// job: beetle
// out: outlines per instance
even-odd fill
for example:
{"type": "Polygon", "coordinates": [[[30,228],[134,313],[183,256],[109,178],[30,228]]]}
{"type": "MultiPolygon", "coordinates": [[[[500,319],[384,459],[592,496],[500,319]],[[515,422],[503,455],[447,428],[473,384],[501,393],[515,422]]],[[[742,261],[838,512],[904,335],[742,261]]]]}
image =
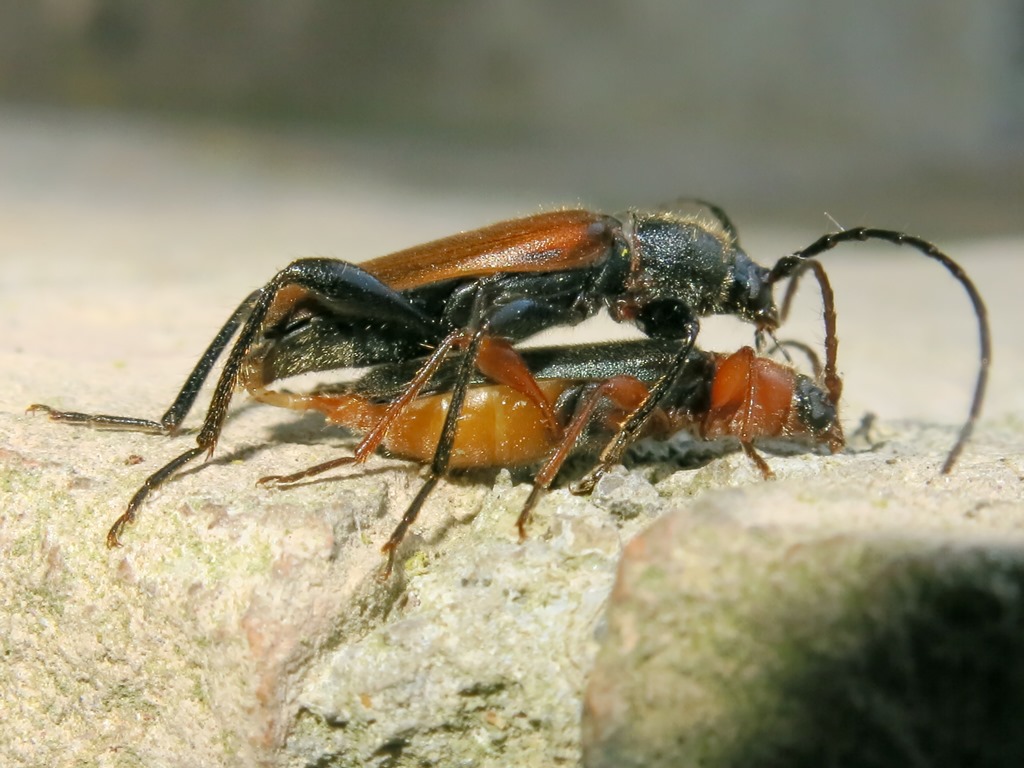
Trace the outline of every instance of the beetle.
{"type": "MultiPolygon", "coordinates": [[[[451,468],[514,466],[544,461],[516,524],[522,540],[529,515],[541,493],[549,487],[571,453],[599,448],[664,377],[677,349],[672,340],[643,339],[579,346],[525,349],[521,355],[557,414],[557,430],[552,430],[542,409],[516,389],[474,375],[461,408],[457,430],[449,442],[440,439],[457,392],[452,387],[467,362],[453,360],[381,364],[354,382],[320,387],[306,394],[260,388],[249,392],[256,400],[277,406],[322,413],[331,422],[366,433],[352,455],[331,460],[289,475],[263,477],[262,485],[287,486],[338,467],[361,462],[381,446],[393,455],[431,464],[428,477],[382,549],[388,558],[384,576],[391,572],[396,550],[437,482],[451,468]]],[[[822,266],[814,261],[803,266],[812,270],[822,290],[826,363],[821,369],[813,352],[814,380],[745,346],[733,354],[707,353],[694,347],[645,426],[634,438],[665,439],[685,430],[702,440],[735,438],[766,479],[775,475],[753,445],[763,438],[784,438],[838,451],[846,444],[837,411],[842,385],[836,370],[837,342],[834,296],[822,266]]],[[[790,284],[783,307],[783,318],[797,284],[798,272],[790,284]]]]}
{"type": "MultiPolygon", "coordinates": [[[[341,260],[318,258],[295,260],[240,304],[214,338],[159,421],[133,417],[82,414],[35,405],[29,408],[70,424],[175,434],[221,354],[228,352],[194,446],[152,473],[131,499],[122,519],[129,524],[147,496],[187,463],[214,450],[237,386],[254,389],[298,373],[377,365],[418,358],[426,347],[434,350],[423,364],[432,366],[457,353],[466,361],[452,385],[452,404],[439,440],[450,445],[466,391],[476,370],[530,398],[554,429],[555,416],[514,343],[548,327],[578,324],[604,307],[615,321],[632,323],[650,338],[674,341],[676,352],[660,379],[610,440],[589,480],[590,484],[620,458],[684,368],[697,338],[700,317],[728,313],[753,324],[759,333],[776,330],[779,320],[773,297],[773,284],[793,274],[800,264],[846,242],[877,239],[914,248],[945,266],[967,291],[979,321],[981,361],[969,418],[942,471],[950,472],[980,412],[991,354],[985,305],[970,279],[954,261],[925,240],[889,230],[858,228],[825,235],[806,248],[780,260],[770,269],[754,263],[740,247],[735,227],[721,208],[698,200],[712,215],[689,214],[674,208],[609,215],[583,210],[560,210],[504,222],[418,246],[357,265],[341,260]]],[[[108,537],[109,546],[118,546],[121,526],[108,537]]],[[[410,380],[408,401],[417,383],[410,380]]]]}
{"type": "MultiPolygon", "coordinates": [[[[292,474],[261,478],[260,485],[287,486],[338,467],[363,461],[378,447],[395,456],[431,464],[429,475],[382,550],[389,558],[386,572],[390,572],[395,551],[438,481],[450,469],[523,466],[543,462],[516,526],[523,537],[529,512],[571,454],[601,448],[662,378],[677,349],[670,340],[641,339],[571,347],[533,348],[522,352],[546,397],[553,403],[558,429],[550,429],[540,408],[512,387],[474,378],[462,405],[457,432],[446,453],[438,457],[437,444],[454,395],[449,386],[456,373],[454,360],[440,369],[429,385],[391,419],[388,412],[412,368],[409,364],[383,365],[356,382],[302,394],[272,391],[256,393],[256,399],[274,405],[322,413],[332,423],[368,433],[352,455],[332,460],[292,474]]],[[[784,438],[839,451],[845,444],[834,395],[807,376],[746,346],[731,354],[709,353],[693,347],[682,371],[636,438],[666,439],[684,430],[703,440],[735,438],[766,479],[774,475],[753,444],[764,438],[784,438]]]]}

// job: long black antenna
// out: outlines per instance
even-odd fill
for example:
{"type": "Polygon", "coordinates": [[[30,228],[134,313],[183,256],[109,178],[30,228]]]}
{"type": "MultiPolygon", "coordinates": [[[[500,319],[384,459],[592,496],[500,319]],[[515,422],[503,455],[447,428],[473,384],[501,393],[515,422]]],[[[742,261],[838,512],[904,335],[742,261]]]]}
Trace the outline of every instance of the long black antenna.
{"type": "Polygon", "coordinates": [[[805,249],[781,258],[772,269],[768,279],[769,285],[793,274],[798,265],[846,242],[861,242],[869,240],[881,240],[897,245],[906,245],[939,262],[961,283],[968,295],[973,306],[978,322],[980,346],[980,358],[977,378],[969,414],[941,469],[941,474],[947,474],[951,471],[973,431],[974,426],[980,414],[987,385],[991,356],[991,336],[986,305],[973,282],[959,264],[933,244],[920,238],[892,230],[858,227],[824,235],[805,249]]]}

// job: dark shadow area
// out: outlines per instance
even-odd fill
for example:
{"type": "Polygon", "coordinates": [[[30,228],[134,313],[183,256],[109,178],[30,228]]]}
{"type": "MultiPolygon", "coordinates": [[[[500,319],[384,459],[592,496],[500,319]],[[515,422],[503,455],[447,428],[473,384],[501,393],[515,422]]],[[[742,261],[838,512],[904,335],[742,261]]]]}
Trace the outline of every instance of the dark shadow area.
{"type": "Polygon", "coordinates": [[[750,681],[748,701],[740,703],[743,736],[723,751],[721,765],[812,767],[827,765],[881,768],[885,766],[978,767],[1024,765],[1024,730],[1019,726],[1024,713],[1024,571],[1018,559],[1002,561],[978,553],[953,562],[919,561],[884,572],[839,621],[850,625],[846,633],[853,642],[843,648],[823,648],[814,615],[785,617],[778,625],[788,632],[777,637],[774,662],[765,679],[750,681]]]}
{"type": "MultiPolygon", "coordinates": [[[[699,765],[759,768],[891,768],[910,766],[937,768],[1015,768],[1024,762],[1024,574],[1020,552],[990,547],[936,550],[888,556],[877,549],[853,558],[840,540],[836,549],[792,551],[780,562],[784,575],[770,567],[768,601],[763,584],[746,587],[733,623],[728,620],[711,632],[705,641],[736,650],[715,670],[734,669],[735,675],[723,677],[693,669],[680,672],[680,686],[708,687],[716,712],[705,718],[686,712],[687,729],[650,736],[641,751],[652,765],[683,765],[699,756],[699,765]],[[828,583],[830,573],[851,588],[837,590],[828,583]],[[859,575],[842,570],[859,565],[859,575]]],[[[588,765],[640,766],[629,733],[607,733],[588,765]]]]}

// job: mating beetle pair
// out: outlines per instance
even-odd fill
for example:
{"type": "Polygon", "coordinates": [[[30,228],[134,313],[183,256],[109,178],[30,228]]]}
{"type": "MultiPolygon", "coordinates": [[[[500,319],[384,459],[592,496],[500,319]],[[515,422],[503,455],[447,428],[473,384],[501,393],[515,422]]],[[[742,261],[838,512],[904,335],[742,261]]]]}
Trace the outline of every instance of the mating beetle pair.
{"type": "Polygon", "coordinates": [[[740,248],[734,227],[721,209],[705,204],[712,216],[690,215],[677,210],[637,211],[614,217],[581,210],[556,211],[506,222],[432,242],[358,265],[331,259],[302,259],[291,264],[243,301],[213,339],[161,421],[57,411],[32,405],[57,420],[84,425],[174,434],[221,354],[231,345],[195,445],[148,477],[107,536],[112,547],[149,493],[185,465],[216,446],[233,393],[240,384],[269,402],[268,384],[299,373],[357,367],[380,368],[417,360],[425,348],[433,350],[399,391],[385,398],[386,406],[355,454],[361,460],[376,448],[399,417],[433,385],[451,391],[426,483],[384,549],[391,554],[436,481],[448,470],[467,396],[481,375],[534,405],[541,421],[556,438],[569,428],[539,383],[534,366],[513,344],[548,327],[577,324],[605,307],[615,321],[634,323],[651,341],[622,352],[595,351],[589,366],[606,378],[633,375],[631,357],[658,356],[658,374],[642,382],[645,390],[625,404],[585,486],[616,462],[666,403],[666,396],[687,380],[687,367],[692,366],[701,316],[729,313],[753,324],[758,332],[772,333],[780,324],[772,287],[813,258],[844,242],[875,239],[909,245],[943,264],[966,289],[979,320],[982,358],[970,414],[942,470],[949,472],[968,438],[981,407],[991,352],[985,307],[973,283],[956,263],[928,242],[889,230],[859,228],[828,235],[768,268],[757,265],[740,248]]]}
{"type": "MultiPolygon", "coordinates": [[[[513,466],[543,462],[516,524],[522,539],[530,512],[572,453],[599,451],[644,401],[678,354],[678,342],[663,338],[523,350],[521,358],[541,391],[540,402],[507,384],[498,384],[474,374],[459,411],[457,432],[444,448],[445,467],[513,466]],[[554,424],[544,407],[552,403],[554,424]]],[[[813,380],[746,347],[730,355],[707,353],[693,347],[687,355],[682,372],[661,397],[649,420],[633,437],[668,438],[683,430],[700,439],[735,438],[766,479],[774,474],[753,446],[755,439],[781,437],[837,451],[845,444],[837,409],[842,384],[835,369],[837,347],[833,293],[819,263],[809,262],[822,290],[827,355],[823,369],[809,349],[816,376],[813,380]]],[[[434,359],[382,364],[352,383],[322,387],[305,394],[250,388],[253,398],[277,406],[321,412],[332,422],[367,433],[352,455],[328,461],[290,475],[261,478],[260,484],[289,485],[337,467],[362,461],[380,446],[396,456],[426,463],[437,460],[441,434],[452,410],[453,386],[464,361],[434,359]]],[[[391,571],[395,551],[442,473],[433,470],[383,548],[389,556],[385,574],[391,571]]],[[[574,489],[589,491],[590,477],[574,489]]],[[[796,286],[796,279],[790,285],[785,308],[796,286]]]]}

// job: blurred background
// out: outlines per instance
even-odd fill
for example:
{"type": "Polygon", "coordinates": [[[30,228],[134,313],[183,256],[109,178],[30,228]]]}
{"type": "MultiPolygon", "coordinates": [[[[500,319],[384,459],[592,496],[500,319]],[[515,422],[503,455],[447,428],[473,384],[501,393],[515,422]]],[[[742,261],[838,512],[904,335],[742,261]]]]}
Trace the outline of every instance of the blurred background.
{"type": "Polygon", "coordinates": [[[898,4],[797,0],[750,0],[725,4],[647,0],[570,0],[557,4],[528,0],[414,2],[195,0],[42,0],[0,5],[0,93],[8,115],[62,125],[84,113],[83,131],[117,130],[95,120],[145,119],[181,130],[239,129],[252,135],[251,156],[238,138],[220,135],[222,162],[291,164],[295,170],[355,175],[437,193],[470,193],[475,199],[513,197],[544,204],[580,201],[612,209],[692,195],[723,201],[741,217],[806,219],[826,209],[845,219],[897,225],[914,230],[989,233],[1020,231],[1024,196],[1024,0],[907,0],[898,4]],[[59,116],[38,109],[59,106],[59,116]]]}
{"type": "MultiPolygon", "coordinates": [[[[991,408],[1024,410],[1024,350],[1019,331],[1020,242],[1024,227],[1024,0],[841,2],[834,0],[744,0],[728,3],[651,0],[527,0],[390,2],[305,0],[42,0],[0,4],[0,306],[6,369],[23,370],[32,355],[53,383],[9,382],[4,396],[14,410],[65,394],[69,360],[94,366],[77,374],[97,390],[94,402],[82,388],[65,402],[84,408],[111,407],[112,361],[162,384],[118,388],[152,398],[138,409],[158,409],[236,301],[293,258],[314,255],[360,260],[447,234],[561,205],[581,205],[611,212],[693,196],[717,201],[732,215],[753,258],[766,264],[839,226],[873,225],[921,234],[962,259],[991,304],[997,347],[991,408]]],[[[891,394],[890,414],[958,420],[977,368],[977,331],[962,289],[941,270],[889,247],[857,246],[827,262],[838,291],[847,397],[880,409],[879,392],[891,394]],[[892,370],[913,371],[917,379],[894,384],[892,370]]],[[[702,344],[723,350],[749,341],[749,328],[722,342],[704,332],[702,344]]],[[[820,337],[820,318],[810,309],[809,328],[820,337]]]]}

